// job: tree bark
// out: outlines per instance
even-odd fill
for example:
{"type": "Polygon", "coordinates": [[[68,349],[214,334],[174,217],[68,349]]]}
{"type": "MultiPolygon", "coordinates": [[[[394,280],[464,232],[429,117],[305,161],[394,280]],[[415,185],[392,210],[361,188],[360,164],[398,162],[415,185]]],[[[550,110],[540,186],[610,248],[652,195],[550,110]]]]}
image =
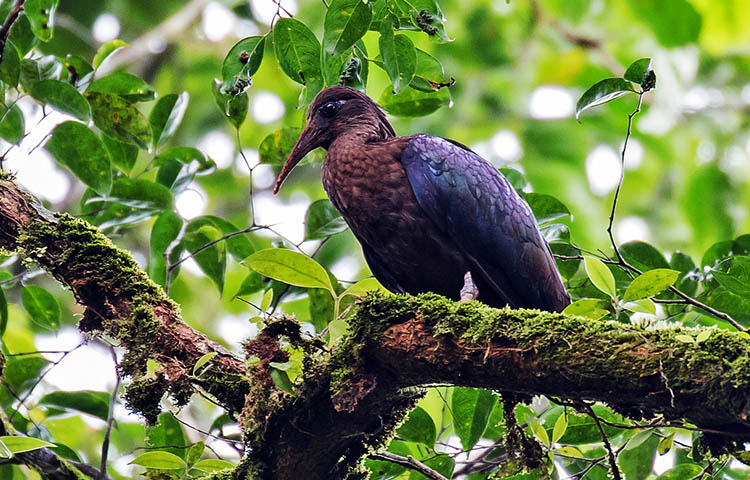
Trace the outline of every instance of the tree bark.
{"type": "Polygon", "coordinates": [[[246,374],[243,362],[180,321],[178,309],[137,266],[130,256],[84,222],[64,215],[52,215],[9,180],[0,180],[0,245],[38,263],[71,289],[86,310],[80,329],[111,337],[129,352],[122,370],[131,377],[129,405],[150,419],[158,412],[158,401],[165,391],[184,404],[195,387],[210,393],[228,412],[239,412],[249,454],[237,468],[235,478],[282,479],[315,478],[358,478],[362,459],[388,442],[397,426],[421,395],[421,385],[446,384],[486,388],[518,395],[546,395],[568,402],[601,401],[631,419],[662,417],[668,421],[687,422],[710,434],[715,444],[750,441],[750,343],[747,335],[712,329],[707,340],[686,343],[678,334],[696,336],[700,330],[680,329],[648,330],[633,326],[531,310],[492,309],[477,302],[457,303],[429,293],[415,297],[371,294],[360,301],[349,319],[351,333],[328,355],[319,340],[302,339],[297,323],[287,318],[271,324],[245,347],[258,360],[246,374]],[[280,345],[281,338],[306,350],[305,372],[292,394],[280,390],[270,377],[270,363],[288,358],[280,345]],[[216,351],[206,375],[194,376],[191,368],[202,355],[216,351]],[[156,380],[144,380],[146,359],[155,358],[163,367],[156,380]]]}

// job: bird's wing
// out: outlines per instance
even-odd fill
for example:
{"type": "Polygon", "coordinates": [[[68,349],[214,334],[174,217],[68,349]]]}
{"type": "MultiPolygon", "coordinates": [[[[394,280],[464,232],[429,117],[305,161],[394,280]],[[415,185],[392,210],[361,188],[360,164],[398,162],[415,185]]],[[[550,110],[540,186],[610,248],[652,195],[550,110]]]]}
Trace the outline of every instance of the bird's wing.
{"type": "Polygon", "coordinates": [[[433,222],[454,239],[486,284],[490,285],[494,293],[513,307],[534,307],[558,312],[569,303],[569,297],[563,286],[548,246],[538,229],[533,212],[504,176],[488,162],[464,146],[443,138],[426,135],[419,135],[412,138],[402,154],[402,162],[418,202],[433,222]]]}

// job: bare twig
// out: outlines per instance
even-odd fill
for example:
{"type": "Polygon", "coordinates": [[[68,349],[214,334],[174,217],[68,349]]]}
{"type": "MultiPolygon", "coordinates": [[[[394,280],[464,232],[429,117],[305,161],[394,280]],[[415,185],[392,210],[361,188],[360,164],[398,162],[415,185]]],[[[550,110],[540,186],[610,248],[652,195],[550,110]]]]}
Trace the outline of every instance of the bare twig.
{"type": "Polygon", "coordinates": [[[16,20],[23,9],[24,1],[26,0],[17,0],[15,5],[11,10],[8,16],[3,24],[0,28],[0,62],[2,62],[4,51],[11,28],[13,24],[16,20]]]}
{"type": "Polygon", "coordinates": [[[101,460],[99,472],[99,480],[103,480],[107,474],[107,465],[108,451],[111,433],[114,421],[114,409],[117,399],[121,378],[117,368],[117,357],[113,346],[109,348],[112,356],[115,367],[115,373],[116,381],[110,399],[107,422],[107,425],[101,451],[101,460]]]}
{"type": "Polygon", "coordinates": [[[637,107],[628,117],[627,133],[623,145],[621,153],[620,175],[616,189],[609,218],[609,222],[607,230],[613,249],[618,260],[622,265],[625,261],[618,248],[613,235],[613,225],[619,196],[624,179],[625,167],[625,158],[627,147],[632,131],[633,118],[639,113],[641,108],[644,92],[640,92],[639,95],[637,107]]]}
{"type": "Polygon", "coordinates": [[[588,413],[594,421],[601,435],[604,446],[608,454],[611,472],[613,480],[621,480],[619,469],[616,463],[616,457],[608,438],[603,428],[599,418],[593,409],[590,404],[584,403],[586,409],[588,413]]]}
{"type": "Polygon", "coordinates": [[[410,456],[406,457],[394,454],[390,452],[384,451],[371,455],[370,458],[389,462],[403,466],[416,471],[428,478],[434,480],[449,480],[444,476],[428,466],[410,456]]]}

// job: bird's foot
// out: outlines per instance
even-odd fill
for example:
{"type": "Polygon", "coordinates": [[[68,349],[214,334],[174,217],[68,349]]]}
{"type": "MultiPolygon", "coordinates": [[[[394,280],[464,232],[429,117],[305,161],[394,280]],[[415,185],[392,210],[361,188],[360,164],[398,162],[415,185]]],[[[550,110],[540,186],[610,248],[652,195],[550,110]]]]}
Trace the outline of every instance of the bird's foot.
{"type": "Polygon", "coordinates": [[[478,299],[479,291],[476,285],[474,283],[470,271],[467,271],[464,277],[464,284],[460,292],[460,302],[466,302],[478,299]]]}

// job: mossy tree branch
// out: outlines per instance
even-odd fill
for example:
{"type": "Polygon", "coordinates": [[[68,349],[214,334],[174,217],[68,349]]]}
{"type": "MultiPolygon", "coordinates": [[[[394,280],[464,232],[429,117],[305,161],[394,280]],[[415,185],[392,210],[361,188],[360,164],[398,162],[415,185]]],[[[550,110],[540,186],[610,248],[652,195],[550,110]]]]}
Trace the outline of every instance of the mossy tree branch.
{"type": "Polygon", "coordinates": [[[196,386],[211,394],[228,412],[241,412],[249,386],[245,377],[245,364],[222,347],[182,322],[178,306],[167,297],[159,286],[152,282],[128,253],[118,248],[105,236],[84,221],[65,215],[55,215],[48,211],[32,196],[7,179],[0,181],[0,248],[17,253],[26,261],[35,262],[72,290],[78,302],[86,309],[79,325],[81,331],[105,335],[127,351],[119,368],[123,374],[133,378],[125,395],[131,407],[153,422],[159,412],[159,401],[168,391],[178,404],[186,404],[196,386]],[[199,358],[209,352],[217,352],[199,378],[192,375],[192,367],[199,358]],[[146,377],[146,362],[150,357],[162,365],[154,378],[146,377]]]}
{"type": "MultiPolygon", "coordinates": [[[[706,444],[716,449],[735,448],[750,439],[750,342],[745,334],[713,329],[707,341],[687,343],[676,338],[679,334],[697,334],[695,330],[677,329],[648,330],[632,326],[530,310],[493,309],[477,302],[457,303],[429,293],[414,297],[371,294],[360,302],[349,320],[352,333],[333,353],[330,360],[309,368],[296,396],[284,395],[270,385],[266,392],[257,392],[254,403],[268,408],[245,411],[245,429],[257,478],[289,479],[318,474],[322,478],[345,478],[355,474],[358,456],[384,443],[419,393],[413,388],[437,383],[486,388],[519,396],[546,395],[585,407],[584,401],[602,401],[623,415],[636,420],[661,416],[667,422],[690,423],[706,433],[706,444]],[[382,399],[394,399],[400,393],[414,396],[389,404],[382,399]]],[[[285,361],[270,353],[266,361],[285,361]]],[[[272,324],[269,329],[291,331],[272,324]]]]}
{"type": "Polygon", "coordinates": [[[208,391],[230,412],[242,411],[242,423],[249,454],[235,472],[235,478],[291,479],[302,478],[357,478],[360,460],[389,441],[395,428],[422,394],[418,387],[431,384],[449,384],[479,387],[525,395],[545,394],[570,402],[603,401],[625,416],[638,419],[660,415],[669,421],[686,421],[730,444],[750,440],[750,344],[746,335],[714,329],[706,341],[686,343],[675,337],[692,331],[652,330],[530,310],[492,309],[476,302],[456,303],[435,295],[387,296],[372,294],[361,301],[350,318],[351,334],[328,356],[316,340],[302,339],[297,323],[286,319],[271,324],[245,348],[257,360],[246,378],[244,363],[181,322],[178,308],[151,282],[128,255],[83,221],[50,214],[8,180],[0,180],[0,246],[38,263],[71,289],[86,310],[80,329],[110,336],[128,350],[122,369],[134,378],[130,388],[131,407],[153,417],[162,393],[168,391],[181,402],[187,402],[193,385],[208,391]],[[270,363],[289,359],[279,343],[281,336],[306,350],[305,372],[293,395],[279,390],[269,376],[270,363]],[[219,353],[210,361],[208,375],[193,377],[191,367],[203,354],[214,351],[219,353]],[[144,380],[145,360],[154,357],[165,369],[156,380],[144,380]]]}

